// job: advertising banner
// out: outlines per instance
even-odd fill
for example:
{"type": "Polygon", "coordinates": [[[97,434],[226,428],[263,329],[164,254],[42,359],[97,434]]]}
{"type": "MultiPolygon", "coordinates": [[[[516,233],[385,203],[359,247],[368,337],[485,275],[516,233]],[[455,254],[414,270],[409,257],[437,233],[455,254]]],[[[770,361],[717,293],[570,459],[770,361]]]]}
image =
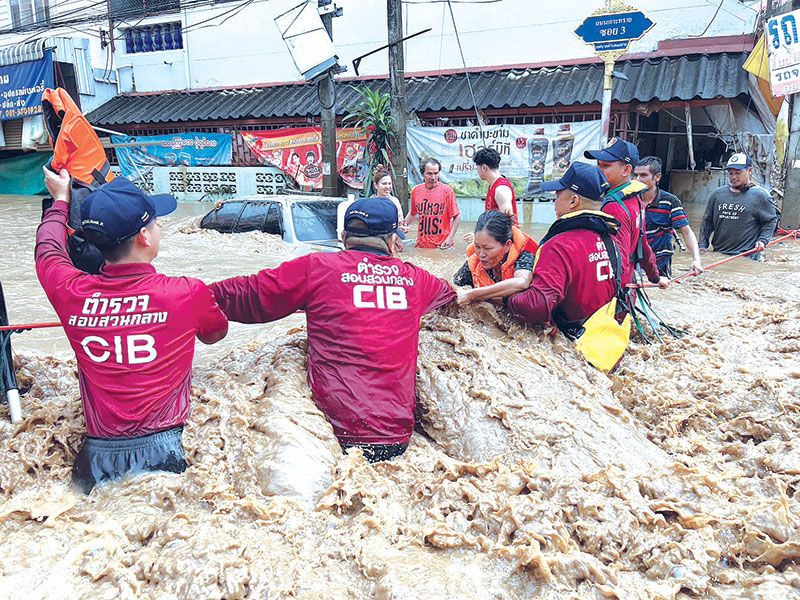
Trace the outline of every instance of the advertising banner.
{"type": "MultiPolygon", "coordinates": [[[[294,179],[304,189],[317,190],[322,188],[322,142],[321,129],[312,127],[240,132],[243,138],[253,152],[267,164],[277,167],[294,179]]],[[[351,128],[339,128],[336,133],[337,151],[337,171],[348,186],[355,189],[363,189],[368,167],[364,157],[367,141],[367,132],[351,128]]]]}
{"type": "Polygon", "coordinates": [[[137,142],[144,144],[140,146],[116,147],[115,151],[121,171],[125,177],[138,175],[137,168],[156,166],[174,166],[178,165],[195,166],[230,165],[232,160],[232,134],[185,132],[179,134],[152,136],[138,136],[116,135],[111,137],[113,144],[121,144],[137,142]]]}
{"type": "Polygon", "coordinates": [[[478,178],[472,158],[477,150],[484,146],[496,149],[501,157],[500,172],[511,181],[519,198],[541,195],[540,186],[542,182],[560,178],[574,160],[583,160],[584,150],[596,148],[601,132],[601,120],[583,122],[530,125],[495,125],[483,127],[483,131],[478,127],[408,127],[408,150],[411,183],[416,184],[423,182],[418,164],[425,158],[432,157],[438,159],[442,165],[440,180],[454,187],[457,197],[484,197],[488,186],[478,178]]]}
{"type": "Polygon", "coordinates": [[[41,100],[46,87],[54,88],[54,81],[52,51],[47,50],[41,60],[32,61],[6,66],[0,66],[0,120],[10,120],[22,118],[42,113],[41,100]]]}
{"type": "Polygon", "coordinates": [[[770,80],[772,95],[776,97],[789,95],[800,92],[800,9],[791,12],[769,18],[765,24],[765,32],[769,57],[770,80]]]}

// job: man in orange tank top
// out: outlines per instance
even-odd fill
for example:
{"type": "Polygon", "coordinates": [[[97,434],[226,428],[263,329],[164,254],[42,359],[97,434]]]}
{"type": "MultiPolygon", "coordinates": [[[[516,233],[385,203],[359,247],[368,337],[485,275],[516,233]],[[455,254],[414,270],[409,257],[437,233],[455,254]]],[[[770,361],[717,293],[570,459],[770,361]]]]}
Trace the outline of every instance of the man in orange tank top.
{"type": "Polygon", "coordinates": [[[485,201],[485,211],[496,210],[512,218],[514,227],[519,225],[515,193],[509,180],[500,174],[499,169],[501,158],[499,153],[493,148],[482,148],[475,153],[473,161],[476,165],[476,170],[480,178],[488,183],[489,187],[485,201]]]}
{"type": "Polygon", "coordinates": [[[411,192],[410,211],[406,218],[404,227],[409,227],[415,216],[419,216],[419,221],[416,246],[420,248],[431,248],[448,249],[453,247],[455,234],[457,230],[461,219],[460,212],[453,189],[449,185],[439,182],[439,175],[441,168],[440,162],[434,158],[426,158],[420,166],[423,175],[424,183],[415,186],[411,192]]]}

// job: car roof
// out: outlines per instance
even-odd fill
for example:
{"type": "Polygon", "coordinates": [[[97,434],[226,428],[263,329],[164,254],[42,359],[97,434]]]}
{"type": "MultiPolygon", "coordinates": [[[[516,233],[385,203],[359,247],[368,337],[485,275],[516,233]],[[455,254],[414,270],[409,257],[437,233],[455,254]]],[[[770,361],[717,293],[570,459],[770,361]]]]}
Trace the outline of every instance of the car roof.
{"type": "Polygon", "coordinates": [[[234,202],[278,202],[282,204],[292,204],[298,202],[343,202],[348,198],[336,197],[301,195],[297,194],[293,195],[274,195],[251,195],[227,199],[225,203],[234,202]]]}

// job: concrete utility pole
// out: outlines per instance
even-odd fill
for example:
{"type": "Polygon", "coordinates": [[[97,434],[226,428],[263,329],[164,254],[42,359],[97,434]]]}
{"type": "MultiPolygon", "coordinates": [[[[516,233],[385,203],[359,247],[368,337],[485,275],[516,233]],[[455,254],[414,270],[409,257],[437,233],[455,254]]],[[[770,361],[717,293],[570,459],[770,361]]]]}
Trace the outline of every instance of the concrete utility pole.
{"type": "MultiPolygon", "coordinates": [[[[800,227],[800,157],[797,152],[800,148],[800,106],[798,102],[798,95],[794,94],[785,100],[790,102],[789,135],[785,160],[787,165],[787,171],[783,198],[781,219],[780,224],[784,229],[793,230],[800,227]]],[[[783,10],[797,10],[800,6],[800,0],[793,0],[791,4],[784,5],[783,10]]]]}
{"type": "MultiPolygon", "coordinates": [[[[394,192],[406,213],[409,209],[406,129],[407,125],[407,112],[405,94],[404,61],[403,45],[400,41],[403,37],[402,8],[401,0],[387,0],[387,7],[389,74],[391,101],[391,112],[395,120],[397,130],[392,147],[393,153],[392,165],[394,169],[394,192]]],[[[366,183],[371,186],[371,181],[366,183]]]]}
{"type": "MultiPolygon", "coordinates": [[[[338,181],[336,147],[336,99],[333,76],[334,71],[330,70],[319,83],[319,94],[321,106],[322,154],[323,183],[322,196],[338,196],[338,181]]],[[[321,18],[329,37],[333,40],[332,25],[336,10],[332,4],[332,0],[318,0],[321,18]]]]}

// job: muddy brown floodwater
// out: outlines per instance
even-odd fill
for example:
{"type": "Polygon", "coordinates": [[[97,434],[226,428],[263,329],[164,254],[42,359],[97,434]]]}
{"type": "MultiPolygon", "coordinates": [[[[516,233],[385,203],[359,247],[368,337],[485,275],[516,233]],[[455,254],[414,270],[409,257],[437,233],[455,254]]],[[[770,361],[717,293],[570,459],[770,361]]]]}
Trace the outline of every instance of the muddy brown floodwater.
{"type": "MultiPolygon", "coordinates": [[[[0,411],[0,598],[376,598],[380,599],[649,598],[798,598],[800,587],[800,241],[770,249],[766,264],[743,260],[651,296],[662,316],[688,334],[657,345],[633,343],[616,374],[607,377],[587,366],[564,339],[518,325],[488,304],[460,310],[451,306],[423,319],[417,387],[427,435],[414,434],[408,453],[394,461],[370,466],[357,451],[343,456],[327,422],[313,404],[305,377],[306,333],[302,315],[266,326],[234,326],[227,340],[209,348],[198,344],[191,417],[183,437],[190,467],[185,474],[152,474],[97,488],[86,498],[68,489],[70,467],[84,431],[74,361],[58,332],[27,332],[14,337],[26,421],[12,428],[4,405],[0,411]]],[[[209,281],[275,264],[307,250],[261,234],[229,236],[193,230],[190,221],[207,207],[186,204],[167,222],[158,268],[166,273],[194,275],[209,281]]],[[[2,275],[12,321],[43,321],[54,317],[33,275],[32,248],[39,207],[30,200],[3,201],[2,275]]],[[[410,251],[408,258],[444,276],[451,276],[464,254],[410,251]]],[[[686,254],[676,257],[676,273],[689,264],[686,254]]]]}

